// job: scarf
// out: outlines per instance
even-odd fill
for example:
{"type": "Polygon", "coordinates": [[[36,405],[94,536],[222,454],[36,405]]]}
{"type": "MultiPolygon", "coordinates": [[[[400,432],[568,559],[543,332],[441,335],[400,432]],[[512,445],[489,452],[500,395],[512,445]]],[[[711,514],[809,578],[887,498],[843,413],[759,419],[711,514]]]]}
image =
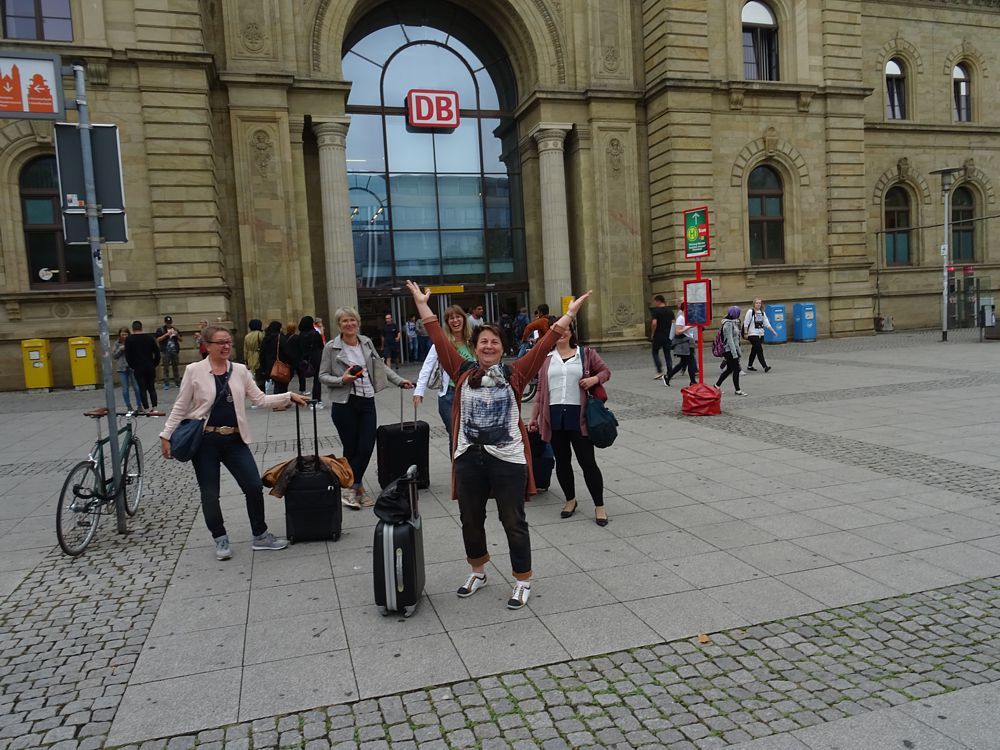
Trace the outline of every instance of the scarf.
{"type": "Polygon", "coordinates": [[[478,363],[469,363],[474,365],[471,368],[471,374],[468,378],[467,382],[472,388],[491,387],[504,387],[508,386],[507,373],[506,367],[501,363],[497,363],[486,369],[478,366],[478,363]]]}

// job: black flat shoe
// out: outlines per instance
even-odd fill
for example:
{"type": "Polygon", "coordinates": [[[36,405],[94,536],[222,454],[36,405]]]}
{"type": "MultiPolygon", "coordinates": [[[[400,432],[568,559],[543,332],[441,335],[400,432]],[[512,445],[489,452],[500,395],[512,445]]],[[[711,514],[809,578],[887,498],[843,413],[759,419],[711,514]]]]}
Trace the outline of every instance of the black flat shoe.
{"type": "Polygon", "coordinates": [[[560,518],[565,519],[570,518],[576,511],[578,503],[574,499],[572,509],[568,511],[564,509],[560,513],[560,518]]]}
{"type": "Polygon", "coordinates": [[[595,518],[595,522],[598,526],[602,527],[606,527],[609,522],[609,518],[595,518]]]}

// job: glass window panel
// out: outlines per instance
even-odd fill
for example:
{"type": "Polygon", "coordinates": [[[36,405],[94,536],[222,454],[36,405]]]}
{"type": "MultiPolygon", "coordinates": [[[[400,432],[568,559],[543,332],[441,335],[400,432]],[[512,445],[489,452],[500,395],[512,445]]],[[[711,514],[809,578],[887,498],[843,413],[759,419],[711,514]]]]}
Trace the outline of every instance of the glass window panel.
{"type": "Polygon", "coordinates": [[[8,0],[5,4],[8,16],[19,16],[33,18],[35,13],[35,0],[8,0]]]}
{"type": "Polygon", "coordinates": [[[754,0],[745,4],[742,11],[741,17],[742,23],[769,26],[775,26],[775,21],[773,15],[768,7],[762,3],[754,0]]]}
{"type": "Polygon", "coordinates": [[[389,285],[392,280],[392,262],[389,241],[389,233],[385,231],[364,231],[362,232],[352,232],[353,240],[356,274],[358,282],[361,287],[369,288],[389,285]]]}
{"type": "Polygon", "coordinates": [[[41,0],[41,5],[42,15],[46,17],[67,19],[71,17],[70,10],[70,4],[69,0],[41,0]]]}
{"type": "Polygon", "coordinates": [[[391,53],[407,43],[401,27],[395,24],[377,30],[369,34],[352,47],[352,51],[380,65],[385,63],[391,53]]]}
{"type": "Polygon", "coordinates": [[[468,46],[458,38],[452,36],[448,38],[447,45],[454,50],[466,60],[471,68],[475,71],[481,70],[484,66],[482,59],[468,46]]]}
{"type": "Polygon", "coordinates": [[[395,258],[395,273],[397,278],[439,277],[441,272],[438,238],[439,234],[435,232],[403,232],[395,231],[393,235],[395,258]]]}
{"type": "Polygon", "coordinates": [[[765,224],[766,252],[768,260],[783,261],[783,222],[777,221],[770,221],[765,224]]]}
{"type": "Polygon", "coordinates": [[[30,279],[31,284],[58,284],[63,282],[60,272],[59,249],[58,236],[56,232],[31,232],[26,234],[26,238],[30,279]],[[39,270],[46,268],[53,272],[52,278],[46,281],[39,277],[39,270]]]}
{"type": "Polygon", "coordinates": [[[347,168],[349,172],[356,172],[385,171],[385,148],[382,135],[382,118],[378,115],[370,115],[352,114],[350,118],[350,122],[346,142],[346,154],[347,168]]]}
{"type": "Polygon", "coordinates": [[[404,25],[405,34],[411,42],[416,41],[434,41],[444,43],[448,40],[448,34],[441,30],[428,26],[404,25]]]}
{"type": "Polygon", "coordinates": [[[439,173],[456,172],[468,173],[480,171],[479,134],[478,120],[469,118],[460,121],[459,127],[448,133],[434,133],[433,137],[437,170],[439,173]]]}
{"type": "Polygon", "coordinates": [[[482,109],[499,109],[500,105],[495,85],[487,69],[478,70],[475,75],[479,88],[479,107],[482,109]]]}
{"type": "Polygon", "coordinates": [[[45,19],[43,22],[43,29],[44,39],[58,41],[72,41],[73,37],[72,28],[72,21],[63,19],[45,19]]]}
{"type": "Polygon", "coordinates": [[[31,162],[21,173],[21,189],[41,189],[58,190],[58,184],[56,166],[56,161],[54,157],[41,157],[31,162]]]}
{"type": "Polygon", "coordinates": [[[512,226],[511,215],[511,202],[510,185],[508,177],[504,175],[486,175],[484,179],[484,184],[486,219],[486,226],[493,228],[508,228],[512,226]]]}
{"type": "Polygon", "coordinates": [[[441,236],[441,243],[443,259],[443,270],[445,277],[454,278],[460,277],[469,280],[480,280],[485,278],[486,264],[483,235],[482,231],[442,231],[441,236]]]}
{"type": "Polygon", "coordinates": [[[968,75],[964,65],[960,64],[953,67],[953,78],[957,80],[966,80],[968,77],[968,75]]]}
{"type": "Polygon", "coordinates": [[[765,211],[767,216],[782,216],[781,198],[780,196],[766,197],[766,206],[765,211]]]}
{"type": "Polygon", "coordinates": [[[27,39],[37,39],[37,30],[34,18],[22,18],[8,17],[6,26],[8,38],[27,39]]]}
{"type": "Polygon", "coordinates": [[[25,224],[36,224],[51,225],[56,223],[55,213],[52,198],[25,198],[24,203],[24,218],[25,224]]]}
{"type": "MultiPolygon", "coordinates": [[[[501,121],[496,118],[485,118],[480,121],[483,152],[483,171],[490,173],[506,173],[509,167],[501,160],[504,150],[504,143],[497,134],[501,127],[501,121]]],[[[505,128],[501,131],[506,135],[511,132],[505,128]]],[[[516,163],[513,170],[517,171],[516,163]]],[[[510,145],[516,148],[516,143],[510,145]]]]}
{"type": "Polygon", "coordinates": [[[757,217],[763,215],[763,200],[760,198],[751,196],[748,200],[749,215],[752,217],[757,217]]]}
{"type": "Polygon", "coordinates": [[[390,174],[391,221],[394,229],[436,229],[438,225],[437,203],[435,192],[435,177],[431,175],[409,174],[390,174]]]}
{"type": "Polygon", "coordinates": [[[402,50],[388,64],[383,85],[384,100],[385,106],[404,107],[407,92],[413,88],[450,90],[458,93],[460,108],[475,108],[475,88],[472,76],[466,66],[455,53],[443,47],[430,44],[417,44],[402,50]]]}
{"type": "Polygon", "coordinates": [[[385,178],[381,175],[350,174],[348,178],[352,228],[356,230],[385,230],[388,226],[388,204],[386,194],[385,178]]]}
{"type": "Polygon", "coordinates": [[[438,198],[440,206],[440,220],[442,229],[462,229],[481,228],[483,224],[483,211],[480,176],[476,175],[444,175],[438,177],[438,198]]]}
{"type": "Polygon", "coordinates": [[[381,105],[381,96],[380,91],[382,68],[352,53],[347,53],[342,62],[344,80],[352,81],[352,85],[348,100],[348,105],[381,105]]]}
{"type": "Polygon", "coordinates": [[[524,227],[525,223],[523,214],[522,185],[521,175],[515,173],[508,176],[508,181],[510,198],[511,218],[511,227],[524,227]]]}
{"type": "Polygon", "coordinates": [[[66,263],[66,283],[81,283],[93,281],[93,269],[88,245],[67,245],[64,250],[66,263]]]}
{"type": "Polygon", "coordinates": [[[766,189],[775,189],[780,190],[782,186],[780,179],[775,171],[766,166],[759,166],[753,170],[750,176],[748,184],[749,188],[753,190],[766,189]]]}
{"type": "Polygon", "coordinates": [[[749,233],[750,255],[752,261],[760,261],[763,257],[763,229],[762,222],[751,222],[749,226],[749,233]]]}
{"type": "Polygon", "coordinates": [[[426,172],[430,173],[434,171],[434,159],[432,134],[428,132],[407,132],[405,118],[400,116],[393,116],[385,118],[388,150],[388,169],[393,172],[426,172]]]}
{"type": "Polygon", "coordinates": [[[968,188],[960,187],[954,190],[952,201],[952,207],[973,207],[973,200],[971,192],[968,188]]]}
{"type": "Polygon", "coordinates": [[[888,76],[894,76],[899,77],[903,75],[902,67],[898,61],[894,59],[890,59],[885,66],[885,74],[888,76]]]}
{"type": "Polygon", "coordinates": [[[909,232],[900,232],[895,235],[896,241],[896,263],[901,264],[909,264],[909,232]]]}

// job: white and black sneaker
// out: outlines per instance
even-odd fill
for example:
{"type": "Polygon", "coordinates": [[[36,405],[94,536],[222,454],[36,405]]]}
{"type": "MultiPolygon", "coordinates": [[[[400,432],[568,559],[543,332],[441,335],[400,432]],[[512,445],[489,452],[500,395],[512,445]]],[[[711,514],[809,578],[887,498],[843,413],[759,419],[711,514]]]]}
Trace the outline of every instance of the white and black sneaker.
{"type": "Polygon", "coordinates": [[[215,552],[217,560],[221,561],[230,559],[232,555],[229,539],[227,535],[223,535],[214,539],[216,549],[215,552]]]}
{"type": "Polygon", "coordinates": [[[507,603],[507,608],[514,610],[522,608],[526,605],[531,593],[531,585],[529,581],[516,581],[513,588],[511,597],[507,603]]]}
{"type": "Polygon", "coordinates": [[[477,573],[473,572],[469,576],[465,583],[457,590],[457,596],[461,598],[466,598],[472,596],[477,590],[485,585],[487,580],[485,573],[477,573]]]}

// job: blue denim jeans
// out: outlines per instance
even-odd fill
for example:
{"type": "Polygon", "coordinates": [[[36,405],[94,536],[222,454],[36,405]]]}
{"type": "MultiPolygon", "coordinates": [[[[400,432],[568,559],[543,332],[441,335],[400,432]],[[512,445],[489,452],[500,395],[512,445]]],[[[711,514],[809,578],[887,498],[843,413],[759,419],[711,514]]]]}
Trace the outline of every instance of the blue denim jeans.
{"type": "Polygon", "coordinates": [[[220,486],[221,466],[225,465],[245,495],[248,515],[253,535],[258,536],[267,531],[265,519],[262,481],[257,465],[249,448],[239,434],[222,436],[216,433],[205,433],[198,450],[192,461],[201,494],[202,509],[206,524],[213,537],[217,538],[226,534],[220,503],[220,486]]]}
{"type": "Polygon", "coordinates": [[[331,417],[343,446],[343,455],[349,462],[354,474],[354,488],[360,488],[376,444],[377,419],[376,414],[375,399],[362,397],[351,394],[345,404],[331,403],[331,417]]]}
{"type": "Polygon", "coordinates": [[[123,399],[127,410],[131,411],[133,409],[130,395],[135,394],[135,402],[137,406],[141,405],[142,401],[138,382],[135,377],[132,368],[127,369],[119,372],[120,379],[123,390],[123,399]]]}
{"type": "Polygon", "coordinates": [[[438,410],[450,441],[451,435],[452,417],[452,413],[455,391],[453,388],[449,388],[446,394],[438,396],[438,410]]]}

